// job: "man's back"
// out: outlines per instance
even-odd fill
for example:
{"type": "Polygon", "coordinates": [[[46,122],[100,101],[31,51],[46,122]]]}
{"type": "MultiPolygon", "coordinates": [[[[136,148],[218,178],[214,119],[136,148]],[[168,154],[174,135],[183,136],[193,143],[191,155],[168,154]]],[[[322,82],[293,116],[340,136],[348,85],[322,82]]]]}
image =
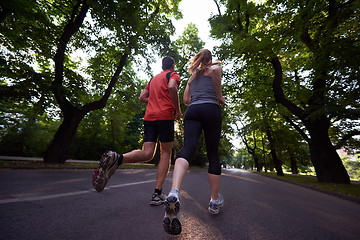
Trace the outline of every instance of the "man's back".
{"type": "MultiPolygon", "coordinates": [[[[144,118],[145,121],[170,120],[174,120],[174,107],[170,95],[168,87],[169,80],[167,79],[166,74],[170,72],[170,70],[165,70],[155,76],[148,84],[145,89],[149,91],[148,103],[146,108],[146,112],[144,118]]],[[[173,79],[180,83],[180,77],[176,72],[172,72],[169,79],[173,79]]]]}

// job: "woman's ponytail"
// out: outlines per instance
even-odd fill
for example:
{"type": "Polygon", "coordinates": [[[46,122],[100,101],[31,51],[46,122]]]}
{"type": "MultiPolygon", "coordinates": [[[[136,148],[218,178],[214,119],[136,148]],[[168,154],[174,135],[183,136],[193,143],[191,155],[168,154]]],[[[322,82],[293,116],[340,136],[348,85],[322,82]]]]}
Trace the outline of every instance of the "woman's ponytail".
{"type": "Polygon", "coordinates": [[[212,65],[212,57],[211,52],[207,49],[202,49],[194,56],[190,63],[190,66],[188,70],[190,74],[196,74],[200,73],[201,74],[205,69],[207,67],[211,65],[212,65]]]}

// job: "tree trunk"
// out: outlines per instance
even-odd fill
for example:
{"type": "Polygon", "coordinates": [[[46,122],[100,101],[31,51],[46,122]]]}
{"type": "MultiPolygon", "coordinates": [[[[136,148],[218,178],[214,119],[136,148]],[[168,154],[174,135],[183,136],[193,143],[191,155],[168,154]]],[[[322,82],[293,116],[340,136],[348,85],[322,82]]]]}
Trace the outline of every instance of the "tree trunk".
{"type": "Polygon", "coordinates": [[[290,152],[290,158],[291,170],[292,174],[297,174],[299,173],[297,165],[297,162],[295,157],[293,153],[290,152]]]}
{"type": "Polygon", "coordinates": [[[269,166],[269,170],[272,171],[271,168],[271,161],[269,161],[268,165],[267,165],[266,161],[267,155],[266,157],[265,144],[265,140],[266,139],[262,138],[262,146],[263,150],[262,148],[263,162],[265,174],[267,171],[267,166],[268,166],[269,166]]]}
{"type": "Polygon", "coordinates": [[[328,125],[329,120],[327,118],[323,118],[306,124],[310,134],[311,138],[309,144],[310,154],[313,165],[314,165],[318,181],[321,182],[330,182],[335,183],[350,184],[350,179],[344,166],[335,148],[332,144],[328,134],[328,125]]]}
{"type": "Polygon", "coordinates": [[[65,116],[59,128],[55,134],[53,139],[44,154],[44,163],[65,163],[67,159],[71,146],[79,125],[84,116],[80,111],[73,111],[72,113],[65,116]]]}
{"type": "Polygon", "coordinates": [[[262,167],[260,162],[259,159],[255,153],[253,154],[252,155],[254,160],[254,164],[256,168],[256,171],[259,172],[261,171],[262,167]]]}
{"type": "Polygon", "coordinates": [[[245,133],[242,137],[243,143],[244,143],[249,154],[253,157],[254,163],[255,166],[258,172],[260,172],[262,168],[260,161],[257,155],[256,154],[256,139],[255,142],[255,146],[253,148],[249,145],[245,135],[245,133]]]}
{"type": "Polygon", "coordinates": [[[311,160],[315,168],[317,178],[319,182],[326,182],[350,184],[350,179],[344,166],[340,158],[330,140],[328,131],[330,126],[330,121],[325,114],[318,116],[311,116],[311,113],[314,113],[324,107],[322,101],[321,90],[323,90],[324,79],[322,79],[314,84],[313,94],[309,102],[309,106],[306,111],[300,108],[286,97],[281,85],[282,81],[282,67],[278,57],[274,57],[269,61],[272,63],[275,73],[273,84],[273,88],[275,100],[280,103],[290,111],[294,115],[298,117],[306,127],[309,133],[310,137],[308,141],[310,152],[311,160]]]}
{"type": "Polygon", "coordinates": [[[282,163],[280,159],[278,157],[276,151],[275,142],[272,136],[270,127],[268,126],[266,129],[266,133],[269,141],[272,158],[273,161],[275,166],[276,171],[278,176],[284,176],[284,174],[282,170],[282,163]]]}
{"type": "Polygon", "coordinates": [[[274,166],[275,166],[273,161],[271,160],[269,160],[269,171],[272,172],[274,171],[274,166]]]}
{"type": "Polygon", "coordinates": [[[10,15],[11,11],[11,10],[7,8],[3,8],[2,12],[1,10],[0,13],[0,23],[4,21],[6,18],[7,17],[10,15]]]}

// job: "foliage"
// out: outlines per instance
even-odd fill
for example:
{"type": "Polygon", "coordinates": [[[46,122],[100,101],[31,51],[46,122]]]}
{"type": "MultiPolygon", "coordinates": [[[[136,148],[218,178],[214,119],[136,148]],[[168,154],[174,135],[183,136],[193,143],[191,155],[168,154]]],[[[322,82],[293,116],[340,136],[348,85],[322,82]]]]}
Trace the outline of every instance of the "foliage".
{"type": "MultiPolygon", "coordinates": [[[[41,156],[64,119],[66,111],[58,102],[67,101],[76,109],[81,109],[88,104],[97,101],[109,92],[106,106],[100,110],[94,110],[85,115],[79,126],[68,158],[87,159],[97,159],[103,151],[110,148],[120,152],[125,152],[140,147],[142,142],[142,118],[145,105],[138,102],[139,93],[147,81],[138,78],[136,72],[144,67],[147,74],[157,54],[161,56],[172,55],[176,60],[176,67],[182,78],[180,101],[188,78],[187,68],[189,59],[203,47],[204,43],[198,36],[198,30],[194,24],[188,25],[183,34],[173,42],[169,39],[174,30],[170,17],[181,18],[177,0],[157,1],[73,0],[69,1],[61,0],[15,0],[0,2],[0,155],[41,156]],[[82,10],[87,13],[78,29],[71,34],[65,47],[62,65],[56,61],[67,28],[75,22],[82,10]],[[62,79],[58,97],[54,98],[54,80],[59,74],[62,79]],[[125,52],[129,55],[121,71],[116,75],[118,67],[125,52]],[[143,62],[138,59],[144,59],[147,66],[140,66],[143,62]],[[110,86],[110,79],[114,79],[114,85],[110,86]]],[[[222,164],[250,168],[272,170],[274,165],[266,132],[270,127],[277,155],[285,169],[293,170],[295,160],[297,169],[303,172],[310,166],[308,141],[311,136],[303,121],[286,107],[279,104],[274,95],[273,87],[274,73],[271,59],[278,59],[283,71],[282,87],[285,97],[300,109],[306,118],[315,121],[325,116],[331,123],[328,134],[334,147],[345,149],[354,155],[359,149],[359,138],[353,137],[359,134],[359,38],[359,1],[347,0],[314,1],[274,0],[261,2],[241,0],[220,0],[219,14],[211,17],[212,35],[222,41],[222,45],[216,49],[215,55],[224,61],[223,91],[227,100],[223,113],[223,123],[220,150],[222,164]],[[240,149],[234,157],[229,137],[234,134],[248,143],[248,149],[240,149]]],[[[203,140],[201,136],[194,165],[206,165],[206,152],[203,140]]],[[[351,161],[346,158],[343,162],[350,176],[358,176],[358,159],[351,161]]],[[[174,152],[178,152],[182,145],[182,121],[177,121],[174,152]]]]}
{"type": "Polygon", "coordinates": [[[359,154],[351,155],[347,154],[344,148],[339,151],[339,154],[352,180],[356,180],[359,181],[360,179],[360,159],[359,154]]]}
{"type": "MultiPolygon", "coordinates": [[[[144,109],[137,102],[141,81],[134,79],[133,65],[124,62],[128,55],[130,61],[136,62],[135,56],[142,55],[150,63],[153,59],[152,55],[147,54],[146,50],[150,45],[155,52],[165,55],[170,51],[170,32],[174,31],[169,17],[180,18],[181,14],[178,10],[179,1],[119,1],[108,0],[102,1],[90,0],[54,1],[40,0],[36,1],[17,0],[0,3],[0,24],[1,44],[0,60],[2,64],[0,70],[1,105],[3,112],[2,121],[11,117],[10,124],[1,126],[1,141],[9,137],[24,139],[22,146],[28,144],[29,138],[20,137],[29,130],[35,132],[32,126],[23,123],[28,122],[38,124],[39,119],[28,120],[22,110],[33,112],[35,117],[40,116],[46,121],[55,122],[58,127],[60,118],[62,122],[53,141],[55,150],[65,142],[72,143],[72,135],[65,140],[54,142],[59,135],[68,132],[61,126],[75,116],[73,113],[82,111],[86,121],[82,124],[71,155],[83,158],[92,158],[105,148],[120,144],[126,150],[139,146],[139,121],[144,109]],[[108,119],[99,111],[86,117],[88,112],[101,108],[107,103],[112,89],[116,95],[109,100],[113,105],[104,111],[108,119]],[[106,137],[110,130],[133,136],[125,140],[111,134],[111,138],[106,137]],[[97,144],[103,139],[103,144],[97,144]],[[18,126],[11,124],[18,122],[18,126]],[[17,131],[10,131],[15,127],[17,131]],[[21,107],[15,109],[16,105],[21,107]]],[[[40,143],[42,148],[33,153],[40,156],[54,131],[49,129],[40,143]]],[[[30,154],[29,151],[21,151],[17,149],[17,154],[30,154]]],[[[71,126],[76,131],[78,125],[71,126]]]]}
{"type": "MultiPolygon", "coordinates": [[[[346,183],[346,174],[333,175],[326,165],[327,158],[322,158],[314,144],[317,132],[323,125],[325,133],[327,125],[331,126],[328,136],[332,137],[332,144],[337,147],[348,145],[356,148],[359,139],[352,137],[359,134],[359,71],[357,62],[359,62],[358,21],[359,2],[353,1],[285,1],[281,0],[265,1],[261,4],[244,0],[222,0],[217,2],[221,5],[219,14],[212,17],[211,22],[213,36],[223,41],[217,51],[220,56],[232,66],[230,73],[231,79],[228,83],[228,91],[234,104],[233,109],[234,121],[246,121],[248,128],[244,137],[249,137],[256,128],[257,141],[261,139],[261,134],[267,126],[274,130],[275,142],[283,142],[276,146],[278,154],[282,155],[282,161],[287,158],[283,149],[295,150],[294,144],[301,145],[303,140],[310,142],[312,160],[320,176],[328,174],[325,181],[333,181],[341,175],[346,183]],[[303,139],[297,138],[298,143],[288,140],[293,139],[295,129],[303,139]],[[284,126],[291,126],[285,135],[284,126]],[[281,129],[281,136],[275,133],[281,129]]],[[[333,148],[329,144],[326,151],[333,156],[333,148]]],[[[339,162],[337,157],[330,157],[335,165],[339,162]]],[[[251,144],[255,146],[255,140],[251,144]]]]}
{"type": "MultiPolygon", "coordinates": [[[[145,105],[138,101],[139,93],[147,82],[136,78],[136,70],[141,68],[138,55],[145,59],[147,71],[154,58],[154,52],[161,56],[170,55],[176,59],[177,69],[184,81],[188,76],[186,69],[189,59],[203,47],[204,43],[198,38],[198,30],[194,24],[190,24],[176,41],[170,42],[170,32],[174,31],[169,17],[181,18],[181,14],[178,10],[178,1],[134,1],[130,3],[125,1],[51,1],[40,0],[35,4],[31,1],[16,1],[28,5],[25,15],[20,4],[1,5],[3,12],[9,11],[1,25],[2,45],[6,49],[1,55],[6,64],[1,73],[2,86],[2,103],[4,115],[1,119],[9,124],[2,126],[1,143],[7,142],[0,151],[5,154],[41,157],[47,144],[67,112],[61,103],[65,97],[74,107],[80,109],[92,102],[102,98],[121,56],[130,48],[129,62],[124,66],[105,107],[100,110],[95,110],[85,115],[79,126],[68,158],[83,159],[97,159],[101,153],[110,148],[119,152],[125,152],[140,148],[142,141],[142,121],[145,105]],[[64,57],[63,79],[58,82],[63,86],[55,92],[57,103],[51,93],[55,88],[53,77],[62,66],[56,63],[61,44],[56,41],[62,38],[71,24],[75,22],[82,9],[86,9],[86,4],[90,8],[80,27],[69,39],[64,57]],[[27,144],[36,142],[28,140],[35,135],[24,138],[23,135],[28,131],[41,134],[42,143],[37,143],[38,149],[34,152],[27,144]],[[28,37],[26,43],[22,43],[18,35],[29,30],[34,31],[28,37]],[[42,133],[37,126],[42,115],[46,126],[53,122],[53,128],[43,127],[42,133]],[[36,117],[29,125],[24,123],[29,121],[24,112],[25,108],[36,117]],[[14,25],[18,26],[16,33],[9,31],[14,25]],[[14,102],[22,105],[15,109],[14,102]],[[33,17],[35,11],[41,16],[33,17]],[[28,71],[21,75],[20,69],[28,71]],[[21,138],[22,143],[13,144],[21,138]],[[19,148],[29,149],[19,152],[19,148]],[[29,78],[30,73],[35,77],[29,78]],[[25,57],[29,61],[22,61],[25,57]],[[11,58],[12,54],[18,57],[11,58]],[[42,35],[46,35],[45,40],[42,35]]],[[[198,165],[204,165],[206,160],[204,147],[200,144],[198,151],[198,165]]],[[[178,121],[179,129],[175,149],[180,149],[182,142],[182,123],[178,121]]],[[[181,97],[184,90],[184,83],[180,93],[181,97]]],[[[229,143],[222,145],[229,147],[229,143]]],[[[225,149],[222,154],[227,154],[225,149]]]]}

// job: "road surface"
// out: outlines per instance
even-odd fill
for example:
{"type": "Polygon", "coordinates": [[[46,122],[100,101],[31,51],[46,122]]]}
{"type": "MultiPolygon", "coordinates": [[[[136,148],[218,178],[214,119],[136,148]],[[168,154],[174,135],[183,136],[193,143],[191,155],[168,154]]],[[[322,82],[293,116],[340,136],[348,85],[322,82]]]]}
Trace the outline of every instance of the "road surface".
{"type": "MultiPolygon", "coordinates": [[[[162,230],[163,206],[153,207],[148,204],[154,187],[155,170],[150,169],[131,170],[119,169],[110,180],[106,189],[101,194],[92,190],[91,179],[92,170],[44,170],[0,169],[0,239],[34,239],[38,240],[59,239],[63,240],[76,239],[96,240],[101,239],[243,239],[267,239],[272,240],[307,239],[333,240],[346,239],[360,240],[360,205],[334,196],[241,170],[223,170],[221,191],[225,199],[225,204],[220,214],[214,217],[208,213],[209,189],[206,170],[193,169],[186,175],[181,193],[181,207],[180,216],[183,226],[183,231],[180,236],[169,236],[162,230]]],[[[165,193],[169,191],[172,171],[164,185],[165,193]]]]}

